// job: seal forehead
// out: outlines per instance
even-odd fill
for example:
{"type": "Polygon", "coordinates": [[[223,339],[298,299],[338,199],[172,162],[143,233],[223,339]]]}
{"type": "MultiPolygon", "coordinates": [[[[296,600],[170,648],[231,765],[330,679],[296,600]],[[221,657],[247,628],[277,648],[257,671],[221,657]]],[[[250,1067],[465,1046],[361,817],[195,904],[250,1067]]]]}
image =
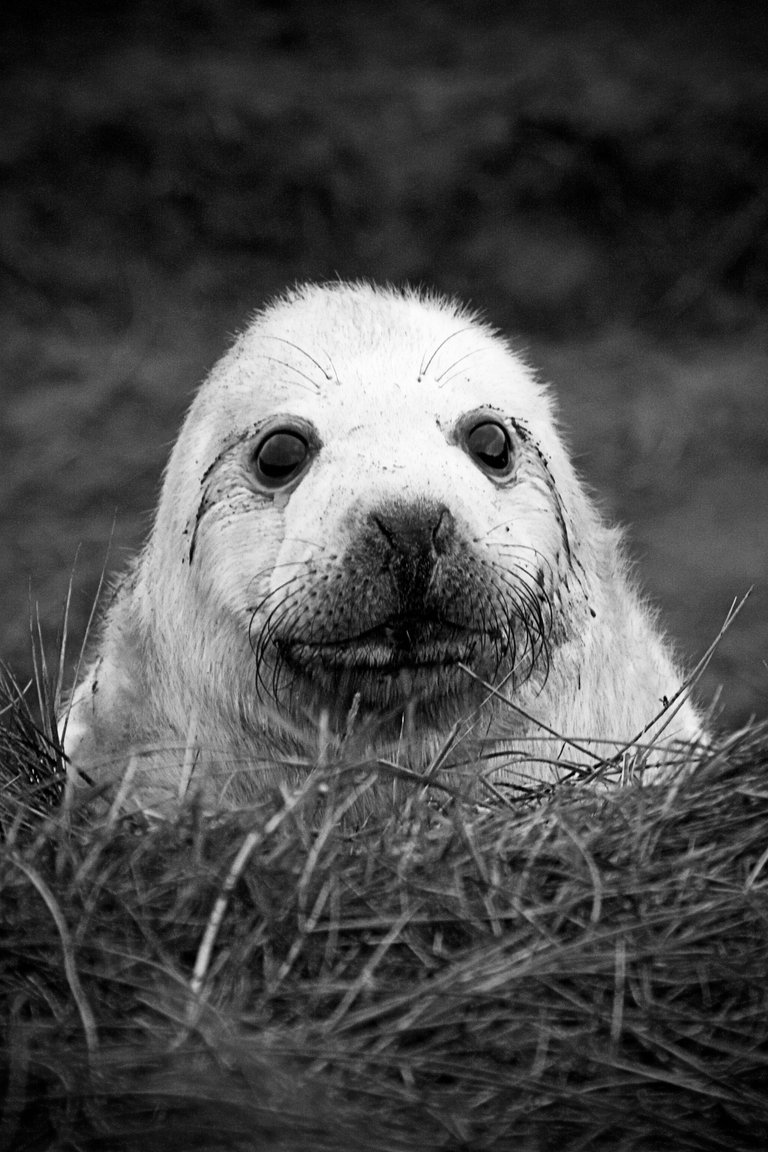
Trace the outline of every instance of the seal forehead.
{"type": "MultiPolygon", "coordinates": [[[[333,427],[337,431],[365,422],[402,421],[426,415],[450,422],[472,407],[497,405],[510,413],[533,419],[549,417],[549,398],[521,361],[490,328],[447,300],[375,290],[366,286],[341,286],[334,288],[308,288],[275,304],[255,319],[210,381],[237,406],[239,423],[288,410],[333,427]]],[[[223,425],[233,426],[225,404],[220,410],[223,425]]]]}

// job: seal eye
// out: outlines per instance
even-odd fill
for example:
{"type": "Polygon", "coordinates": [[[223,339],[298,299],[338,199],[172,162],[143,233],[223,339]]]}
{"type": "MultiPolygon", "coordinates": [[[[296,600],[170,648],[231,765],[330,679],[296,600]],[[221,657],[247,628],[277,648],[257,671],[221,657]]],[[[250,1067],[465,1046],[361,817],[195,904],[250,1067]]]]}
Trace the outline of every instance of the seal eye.
{"type": "Polygon", "coordinates": [[[496,475],[505,475],[511,470],[512,454],[509,436],[505,428],[499,423],[492,421],[486,421],[476,425],[467,432],[466,443],[470,456],[486,471],[496,475]]]}
{"type": "Polygon", "coordinates": [[[277,488],[287,484],[300,472],[309,455],[309,446],[304,437],[294,431],[277,431],[266,437],[256,450],[253,457],[253,465],[256,476],[263,486],[270,488],[277,488]]]}

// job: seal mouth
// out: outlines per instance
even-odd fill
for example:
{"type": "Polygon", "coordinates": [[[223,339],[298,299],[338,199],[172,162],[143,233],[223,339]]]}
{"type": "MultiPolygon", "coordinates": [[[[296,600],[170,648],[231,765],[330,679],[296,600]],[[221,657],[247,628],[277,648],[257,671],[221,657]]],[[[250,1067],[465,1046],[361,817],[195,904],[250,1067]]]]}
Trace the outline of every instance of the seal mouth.
{"type": "Polygon", "coordinates": [[[280,646],[288,660],[304,667],[318,665],[327,668],[397,674],[409,669],[437,669],[469,661],[476,650],[487,639],[486,634],[439,618],[430,618],[424,615],[395,615],[357,634],[338,638],[283,640],[280,646]]]}

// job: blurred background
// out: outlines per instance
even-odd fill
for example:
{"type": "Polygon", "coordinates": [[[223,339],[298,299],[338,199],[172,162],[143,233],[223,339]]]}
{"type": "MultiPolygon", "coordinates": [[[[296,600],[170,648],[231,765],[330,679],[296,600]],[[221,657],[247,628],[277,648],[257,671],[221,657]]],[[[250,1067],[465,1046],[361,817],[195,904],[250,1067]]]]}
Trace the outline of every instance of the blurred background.
{"type": "Polygon", "coordinates": [[[81,639],[102,570],[117,573],[147,533],[165,459],[193,390],[256,306],[295,279],[360,276],[432,286],[471,301],[508,333],[555,389],[578,466],[610,516],[625,524],[639,576],[686,660],[695,661],[714,638],[734,598],[756,589],[716,653],[701,689],[705,702],[719,694],[722,725],[768,714],[768,516],[768,6],[740,0],[503,2],[476,0],[255,0],[140,0],[78,4],[5,4],[0,21],[0,654],[22,678],[30,673],[30,606],[37,603],[44,633],[54,649],[71,577],[70,643],[81,639]]]}

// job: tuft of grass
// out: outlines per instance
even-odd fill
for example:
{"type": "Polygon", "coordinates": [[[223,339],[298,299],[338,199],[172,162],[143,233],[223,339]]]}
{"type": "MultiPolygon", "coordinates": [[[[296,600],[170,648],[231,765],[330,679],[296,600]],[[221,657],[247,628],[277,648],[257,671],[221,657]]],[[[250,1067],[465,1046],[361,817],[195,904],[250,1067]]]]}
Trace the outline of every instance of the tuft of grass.
{"type": "Polygon", "coordinates": [[[546,797],[481,806],[419,786],[356,826],[343,817],[354,795],[375,783],[376,768],[318,766],[298,788],[276,790],[254,806],[210,814],[191,796],[171,820],[100,810],[88,792],[63,795],[63,761],[55,739],[8,677],[1,690],[0,1005],[2,1024],[0,1148],[11,1150],[238,1150],[609,1149],[613,1152],[657,1152],[661,1149],[763,1149],[768,1141],[768,848],[768,727],[745,728],[651,784],[641,778],[600,792],[579,779],[546,797]]]}

